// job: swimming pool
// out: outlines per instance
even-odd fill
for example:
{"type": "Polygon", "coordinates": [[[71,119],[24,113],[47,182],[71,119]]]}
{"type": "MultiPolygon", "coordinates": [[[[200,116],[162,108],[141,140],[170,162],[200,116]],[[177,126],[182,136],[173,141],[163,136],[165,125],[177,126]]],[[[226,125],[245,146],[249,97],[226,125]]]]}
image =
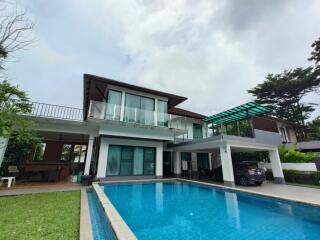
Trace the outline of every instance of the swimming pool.
{"type": "Polygon", "coordinates": [[[158,182],[154,183],[116,184],[101,185],[102,188],[125,221],[137,237],[142,240],[151,239],[172,240],[205,239],[232,239],[243,240],[258,239],[267,240],[276,239],[289,240],[317,239],[320,235],[320,208],[262,197],[244,193],[226,191],[222,189],[208,187],[201,185],[178,182],[158,182]]]}

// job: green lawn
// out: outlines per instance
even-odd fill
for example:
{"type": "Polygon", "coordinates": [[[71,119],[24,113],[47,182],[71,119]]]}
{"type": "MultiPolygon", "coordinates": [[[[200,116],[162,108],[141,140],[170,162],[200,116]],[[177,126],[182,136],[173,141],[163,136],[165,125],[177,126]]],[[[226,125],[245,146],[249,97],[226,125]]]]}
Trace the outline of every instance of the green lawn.
{"type": "Polygon", "coordinates": [[[0,239],[7,240],[20,239],[18,240],[27,239],[47,239],[45,240],[60,239],[79,239],[80,211],[80,191],[71,191],[67,192],[62,192],[44,193],[5,197],[0,197],[0,239]]]}

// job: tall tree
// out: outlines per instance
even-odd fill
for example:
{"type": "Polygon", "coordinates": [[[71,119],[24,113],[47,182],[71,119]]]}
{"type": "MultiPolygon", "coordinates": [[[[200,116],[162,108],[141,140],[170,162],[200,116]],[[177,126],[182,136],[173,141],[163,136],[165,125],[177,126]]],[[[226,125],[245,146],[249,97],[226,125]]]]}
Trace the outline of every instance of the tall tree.
{"type": "Polygon", "coordinates": [[[0,0],[0,68],[2,69],[4,68],[4,64],[8,57],[12,53],[25,48],[32,43],[31,30],[33,29],[34,25],[27,17],[26,11],[18,7],[13,3],[9,1],[4,0],[0,0]]]}
{"type": "Polygon", "coordinates": [[[316,65],[315,67],[297,68],[290,70],[285,70],[279,74],[268,74],[265,81],[252,89],[248,90],[248,93],[251,93],[256,98],[256,102],[264,105],[272,109],[275,116],[284,119],[295,122],[300,124],[304,124],[306,119],[308,119],[310,115],[314,110],[315,103],[306,103],[301,101],[308,93],[316,91],[320,86],[320,68],[317,67],[320,47],[320,41],[319,40],[312,44],[313,49],[310,60],[315,61],[316,65]]]}
{"type": "Polygon", "coordinates": [[[320,64],[320,38],[319,36],[318,40],[315,41],[311,46],[313,49],[311,53],[311,57],[307,60],[314,61],[315,61],[315,64],[318,65],[320,64]]]}
{"type": "MultiPolygon", "coordinates": [[[[0,81],[0,168],[6,150],[9,138],[15,135],[15,142],[33,142],[38,139],[35,133],[32,129],[33,122],[22,117],[21,114],[29,113],[31,110],[31,105],[29,104],[29,100],[26,93],[15,86],[4,80],[0,81]]],[[[30,35],[33,25],[26,17],[26,11],[22,10],[10,1],[0,0],[0,73],[4,71],[4,64],[8,58],[12,53],[25,48],[27,46],[32,42],[30,35]]]]}

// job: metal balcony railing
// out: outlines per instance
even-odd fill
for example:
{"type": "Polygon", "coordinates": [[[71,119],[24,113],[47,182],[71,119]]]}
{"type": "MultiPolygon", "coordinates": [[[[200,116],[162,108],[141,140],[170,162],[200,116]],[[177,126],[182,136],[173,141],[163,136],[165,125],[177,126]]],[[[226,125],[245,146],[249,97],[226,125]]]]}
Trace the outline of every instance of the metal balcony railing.
{"type": "Polygon", "coordinates": [[[82,121],[83,119],[83,110],[79,108],[69,107],[51,104],[42,103],[36,102],[30,102],[32,106],[32,109],[30,113],[26,114],[27,115],[40,117],[47,118],[60,119],[76,121],[82,121]]]}

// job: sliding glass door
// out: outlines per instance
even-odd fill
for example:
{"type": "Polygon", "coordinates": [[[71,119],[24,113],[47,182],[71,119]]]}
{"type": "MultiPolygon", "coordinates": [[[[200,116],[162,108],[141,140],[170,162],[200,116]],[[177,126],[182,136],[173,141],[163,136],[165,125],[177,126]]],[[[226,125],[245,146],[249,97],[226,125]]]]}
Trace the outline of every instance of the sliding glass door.
{"type": "Polygon", "coordinates": [[[155,148],[144,148],[144,159],[143,174],[146,175],[154,175],[155,173],[155,148]]]}
{"type": "Polygon", "coordinates": [[[126,93],[125,103],[125,107],[124,120],[128,122],[141,123],[141,124],[150,125],[154,125],[154,99],[140,96],[126,93]]]}
{"type": "Polygon", "coordinates": [[[168,126],[167,111],[167,107],[168,103],[166,101],[158,100],[157,113],[158,126],[168,126]]]}
{"type": "Polygon", "coordinates": [[[155,148],[150,147],[128,146],[124,146],[110,145],[108,150],[107,169],[107,176],[121,176],[144,175],[155,175],[155,163],[156,159],[155,152],[155,148]]]}
{"type": "Polygon", "coordinates": [[[143,173],[143,158],[144,154],[143,149],[144,151],[143,147],[135,147],[134,150],[134,160],[133,171],[133,175],[142,175],[143,173]]]}
{"type": "Polygon", "coordinates": [[[140,104],[141,111],[139,117],[140,117],[139,120],[140,123],[146,125],[154,125],[154,100],[150,98],[141,97],[140,100],[141,106],[140,104]]]}
{"type": "Polygon", "coordinates": [[[120,170],[120,166],[121,152],[120,146],[109,146],[107,164],[107,175],[110,176],[115,176],[119,175],[120,170]]]}
{"type": "Polygon", "coordinates": [[[110,120],[114,120],[119,121],[120,119],[121,103],[122,93],[118,91],[110,90],[108,92],[107,99],[106,118],[106,119],[110,120]]]}

